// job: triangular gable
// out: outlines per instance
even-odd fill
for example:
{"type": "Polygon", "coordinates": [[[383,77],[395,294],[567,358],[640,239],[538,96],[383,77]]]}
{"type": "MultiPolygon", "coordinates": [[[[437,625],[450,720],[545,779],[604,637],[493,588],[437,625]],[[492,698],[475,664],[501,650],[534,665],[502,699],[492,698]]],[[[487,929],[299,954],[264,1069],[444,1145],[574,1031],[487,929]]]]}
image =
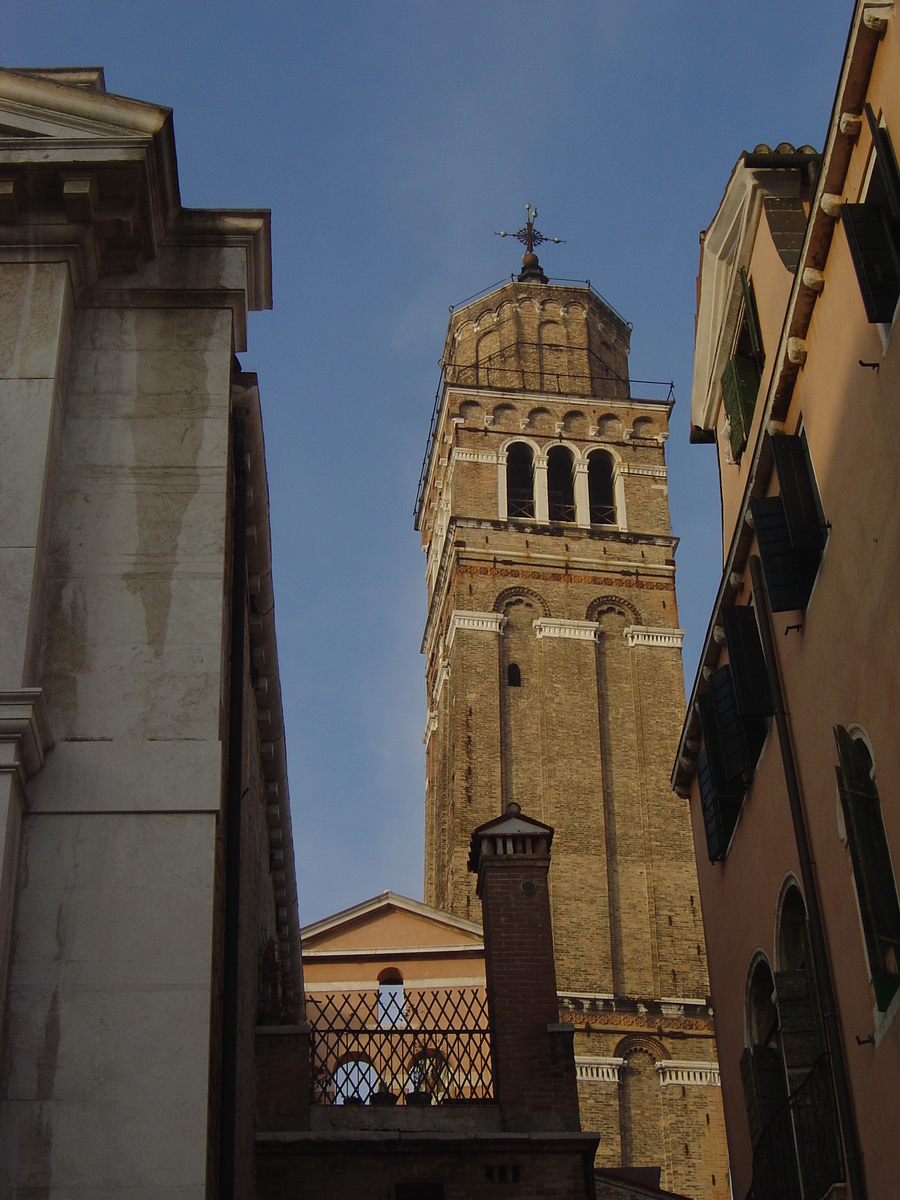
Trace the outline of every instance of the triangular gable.
{"type": "Polygon", "coordinates": [[[454,947],[480,949],[484,941],[480,925],[388,891],[376,897],[303,928],[301,932],[304,954],[311,953],[370,950],[402,947],[439,950],[454,947]]]}
{"type": "Polygon", "coordinates": [[[124,135],[151,138],[158,134],[171,118],[171,109],[106,93],[100,69],[45,71],[0,69],[0,143],[35,138],[54,138],[66,141],[120,138],[124,135]]]}

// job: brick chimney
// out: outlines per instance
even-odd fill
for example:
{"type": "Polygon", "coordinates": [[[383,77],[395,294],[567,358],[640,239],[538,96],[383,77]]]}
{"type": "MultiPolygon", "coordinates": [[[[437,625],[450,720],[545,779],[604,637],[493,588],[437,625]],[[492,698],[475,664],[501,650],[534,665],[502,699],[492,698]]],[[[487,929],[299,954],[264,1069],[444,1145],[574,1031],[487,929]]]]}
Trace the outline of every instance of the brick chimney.
{"type": "Polygon", "coordinates": [[[560,1025],[548,888],[552,828],[522,815],[519,806],[510,802],[504,815],[477,828],[472,835],[468,869],[477,874],[477,892],[482,904],[487,989],[490,1015],[495,1096],[502,1109],[505,1130],[580,1130],[572,1025],[560,1025]]]}

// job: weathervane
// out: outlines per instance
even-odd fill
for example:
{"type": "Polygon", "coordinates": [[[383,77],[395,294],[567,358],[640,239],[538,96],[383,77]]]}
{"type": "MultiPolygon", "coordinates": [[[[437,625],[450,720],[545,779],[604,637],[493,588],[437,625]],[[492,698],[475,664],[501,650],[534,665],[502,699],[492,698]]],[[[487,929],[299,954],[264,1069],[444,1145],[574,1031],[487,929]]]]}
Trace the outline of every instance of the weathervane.
{"type": "Polygon", "coordinates": [[[501,231],[495,235],[501,237],[512,236],[525,246],[527,252],[523,257],[523,272],[518,276],[519,281],[536,281],[544,283],[549,282],[540,267],[534,248],[542,243],[551,241],[556,244],[560,244],[564,239],[547,237],[533,227],[538,214],[537,208],[532,209],[530,203],[525,205],[527,217],[526,225],[515,233],[501,231]]]}

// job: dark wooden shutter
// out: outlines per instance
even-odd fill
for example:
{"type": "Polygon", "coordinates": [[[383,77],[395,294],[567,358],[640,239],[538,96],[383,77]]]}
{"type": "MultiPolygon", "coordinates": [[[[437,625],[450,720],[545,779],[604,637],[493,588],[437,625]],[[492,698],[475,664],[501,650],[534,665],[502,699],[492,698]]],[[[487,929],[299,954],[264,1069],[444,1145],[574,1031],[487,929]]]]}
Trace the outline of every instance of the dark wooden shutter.
{"type": "Polygon", "coordinates": [[[778,612],[804,608],[808,599],[811,583],[803,574],[790,538],[784,506],[781,496],[751,500],[751,511],[772,610],[778,612]]]}
{"type": "Polygon", "coordinates": [[[721,749],[724,773],[728,781],[739,779],[751,766],[742,722],[737,708],[730,666],[726,665],[712,673],[710,680],[710,692],[713,702],[721,749]]]}
{"type": "Polygon", "coordinates": [[[753,296],[750,285],[748,274],[745,267],[741,267],[739,272],[744,302],[744,319],[746,320],[753,354],[756,360],[757,367],[761,366],[764,360],[762,337],[753,296]]]}
{"type": "Polygon", "coordinates": [[[743,782],[734,782],[728,777],[712,695],[704,694],[698,698],[698,704],[705,747],[698,759],[697,767],[709,858],[713,862],[725,857],[742,805],[744,789],[743,782]]]}
{"type": "Polygon", "coordinates": [[[721,379],[724,406],[729,420],[731,433],[730,437],[732,453],[735,458],[739,457],[747,443],[759,386],[759,378],[756,365],[752,360],[736,355],[727,364],[721,379]]]}
{"type": "Polygon", "coordinates": [[[736,699],[739,712],[744,717],[769,717],[773,712],[766,666],[754,610],[750,605],[722,605],[721,613],[736,699]]]}
{"type": "Polygon", "coordinates": [[[900,907],[889,847],[887,842],[876,783],[871,777],[871,761],[865,744],[852,738],[844,727],[836,726],[834,730],[840,762],[837,777],[854,876],[877,1005],[884,1012],[900,984],[900,907]]]}
{"type": "Polygon", "coordinates": [[[745,1049],[740,1060],[740,1064],[752,1144],[755,1148],[765,1127],[788,1095],[783,1062],[777,1049],[769,1047],[754,1047],[745,1049]]]}
{"type": "Polygon", "coordinates": [[[866,115],[876,152],[876,168],[881,179],[885,194],[888,199],[890,214],[895,220],[900,220],[900,177],[891,139],[887,128],[879,125],[870,103],[866,103],[865,108],[866,115]]]}
{"type": "Polygon", "coordinates": [[[889,215],[885,210],[874,205],[858,204],[842,204],[841,217],[869,323],[891,323],[900,295],[900,265],[889,215]]]}
{"type": "Polygon", "coordinates": [[[791,544],[797,550],[806,549],[819,552],[824,548],[826,529],[807,447],[803,438],[795,435],[774,434],[770,438],[791,544]]]}
{"type": "Polygon", "coordinates": [[[790,1090],[792,1094],[810,1073],[819,1055],[826,1050],[822,1025],[817,1013],[818,1000],[805,969],[777,972],[774,974],[782,1049],[790,1090]]]}

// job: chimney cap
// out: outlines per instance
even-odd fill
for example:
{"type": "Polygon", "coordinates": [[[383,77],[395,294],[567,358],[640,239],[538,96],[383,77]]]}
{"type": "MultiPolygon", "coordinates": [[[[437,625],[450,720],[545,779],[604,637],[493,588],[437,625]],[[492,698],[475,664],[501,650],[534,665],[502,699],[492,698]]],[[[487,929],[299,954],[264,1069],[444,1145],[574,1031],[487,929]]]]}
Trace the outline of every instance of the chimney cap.
{"type": "MultiPolygon", "coordinates": [[[[502,815],[476,828],[472,833],[468,867],[474,874],[479,872],[485,843],[501,843],[508,839],[530,839],[531,854],[542,857],[548,857],[554,832],[553,827],[522,814],[520,806],[511,801],[502,815]],[[538,838],[543,843],[543,850],[538,852],[537,843],[538,838]]],[[[512,857],[517,851],[509,851],[512,857]]]]}

